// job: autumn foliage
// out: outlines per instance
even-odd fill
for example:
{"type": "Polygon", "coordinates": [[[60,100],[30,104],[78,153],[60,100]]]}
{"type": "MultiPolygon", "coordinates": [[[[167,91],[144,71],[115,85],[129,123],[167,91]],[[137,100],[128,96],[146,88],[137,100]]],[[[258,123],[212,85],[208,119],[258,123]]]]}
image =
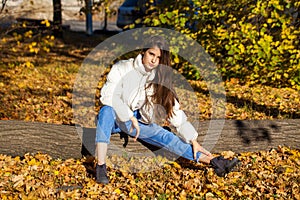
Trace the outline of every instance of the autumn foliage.
{"type": "MultiPolygon", "coordinates": [[[[181,32],[198,41],[213,58],[218,65],[220,71],[225,79],[236,78],[251,84],[258,84],[271,85],[277,87],[291,87],[299,90],[300,76],[300,57],[299,40],[300,32],[299,9],[300,5],[298,1],[292,0],[243,0],[239,1],[229,0],[225,2],[217,0],[202,1],[198,0],[177,0],[170,4],[165,0],[157,6],[150,6],[149,14],[141,21],[147,26],[155,26],[173,29],[181,32]]],[[[193,67],[181,60],[179,68],[190,77],[196,79],[200,78],[197,73],[189,74],[193,67]]],[[[142,23],[139,19],[137,23],[142,23]]]]}
{"type": "MultiPolygon", "coordinates": [[[[94,161],[84,158],[79,160],[71,159],[66,160],[54,159],[44,154],[27,154],[22,157],[14,157],[0,155],[0,198],[4,200],[7,199],[183,199],[299,199],[300,152],[295,150],[284,147],[279,147],[268,151],[262,151],[254,153],[243,153],[236,155],[243,162],[238,171],[230,173],[224,178],[219,177],[214,174],[213,169],[201,164],[194,164],[184,160],[176,162],[171,162],[161,158],[154,159],[141,162],[137,159],[128,160],[121,157],[110,157],[108,161],[108,175],[111,183],[107,185],[97,184],[93,176],[94,161]],[[150,172],[140,173],[131,173],[127,170],[129,165],[152,165],[154,164],[158,166],[157,169],[150,172]],[[112,166],[117,163],[122,167],[117,170],[112,166]],[[157,165],[158,159],[162,164],[157,165]]],[[[230,156],[235,155],[231,152],[223,152],[223,156],[230,156]]]]}
{"type": "MultiPolygon", "coordinates": [[[[94,177],[94,160],[89,158],[60,160],[44,154],[27,154],[17,157],[0,154],[0,199],[300,199],[300,167],[300,152],[296,149],[280,146],[269,151],[247,152],[236,154],[232,152],[219,152],[227,156],[236,156],[243,162],[238,170],[229,174],[224,178],[217,177],[209,166],[190,162],[180,159],[175,163],[160,157],[153,159],[129,159],[122,157],[108,157],[108,173],[111,183],[107,185],[96,184],[94,177]],[[155,170],[142,173],[133,173],[127,170],[131,167],[141,167],[149,165],[156,166],[155,170]]],[[[187,32],[196,38],[205,37],[201,34],[206,32],[207,39],[201,38],[203,45],[215,58],[224,76],[224,85],[226,92],[226,119],[238,119],[243,120],[300,118],[300,107],[299,80],[296,73],[299,68],[299,49],[292,49],[291,46],[298,43],[291,44],[285,40],[295,41],[294,35],[299,36],[299,30],[284,25],[292,20],[287,16],[280,19],[275,12],[282,10],[278,0],[268,4],[258,1],[260,7],[252,15],[264,15],[264,9],[273,6],[259,25],[268,29],[276,19],[280,26],[284,43],[279,45],[269,31],[257,30],[261,28],[248,23],[245,17],[234,27],[233,23],[229,23],[231,32],[224,32],[223,25],[215,29],[208,26],[200,32],[187,32]],[[278,52],[270,50],[271,47],[280,47],[282,51],[293,59],[291,69],[285,62],[288,57],[281,56],[278,52]],[[238,61],[244,61],[245,56],[257,60],[257,66],[252,59],[247,73],[243,74],[245,63],[239,66],[238,61]],[[260,35],[257,46],[251,44],[245,47],[250,41],[250,32],[254,28],[253,37],[260,35]],[[209,43],[217,39],[209,40],[213,35],[220,39],[219,47],[209,43]],[[264,70],[259,70],[270,63],[270,75],[264,70]],[[222,51],[226,53],[225,60],[221,63],[222,51]],[[274,64],[278,58],[283,65],[274,64]],[[280,72],[279,67],[283,67],[280,72]]],[[[0,120],[15,120],[36,121],[59,124],[74,124],[72,109],[72,91],[75,78],[82,61],[95,46],[108,36],[92,36],[88,38],[82,34],[65,31],[63,39],[52,37],[49,20],[42,20],[43,29],[37,29],[24,22],[1,35],[0,86],[0,120]]],[[[199,120],[211,120],[211,100],[206,84],[199,77],[193,78],[195,74],[191,73],[193,80],[189,80],[199,101],[199,120]]],[[[218,11],[219,7],[215,4],[205,5],[201,8],[206,11],[202,16],[208,23],[215,19],[208,17],[214,14],[219,19],[226,19],[226,23],[237,21],[218,11]]],[[[186,20],[166,12],[148,23],[168,23],[164,20],[179,19],[179,25],[186,26],[186,20]]],[[[97,104],[94,110],[89,110],[89,117],[93,119],[99,108],[97,104]]],[[[187,76],[192,68],[178,69],[187,76]]],[[[193,109],[188,102],[183,102],[183,107],[193,109]]]]}

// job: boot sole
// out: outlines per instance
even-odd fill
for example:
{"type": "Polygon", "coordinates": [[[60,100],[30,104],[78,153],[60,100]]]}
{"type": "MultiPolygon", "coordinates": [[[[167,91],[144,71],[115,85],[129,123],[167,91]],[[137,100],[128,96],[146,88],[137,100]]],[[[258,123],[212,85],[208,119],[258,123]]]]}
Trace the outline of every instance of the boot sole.
{"type": "Polygon", "coordinates": [[[96,181],[96,183],[101,184],[105,184],[105,185],[109,183],[109,181],[107,180],[99,180],[101,181],[96,181]]]}

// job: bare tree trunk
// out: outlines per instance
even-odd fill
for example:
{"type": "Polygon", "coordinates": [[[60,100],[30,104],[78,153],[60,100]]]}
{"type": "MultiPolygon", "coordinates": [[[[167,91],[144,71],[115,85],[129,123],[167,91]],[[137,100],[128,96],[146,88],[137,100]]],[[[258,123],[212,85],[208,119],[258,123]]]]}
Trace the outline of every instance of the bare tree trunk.
{"type": "Polygon", "coordinates": [[[61,4],[61,0],[53,0],[53,32],[55,37],[62,37],[62,13],[61,4]]]}
{"type": "Polygon", "coordinates": [[[108,21],[107,17],[108,18],[107,14],[108,16],[107,12],[108,12],[106,7],[105,6],[104,13],[104,25],[103,30],[106,31],[107,29],[107,19],[108,21]]]}
{"type": "Polygon", "coordinates": [[[92,35],[93,33],[92,12],[92,8],[93,4],[92,0],[85,0],[86,14],[86,32],[88,35],[92,35]]]}

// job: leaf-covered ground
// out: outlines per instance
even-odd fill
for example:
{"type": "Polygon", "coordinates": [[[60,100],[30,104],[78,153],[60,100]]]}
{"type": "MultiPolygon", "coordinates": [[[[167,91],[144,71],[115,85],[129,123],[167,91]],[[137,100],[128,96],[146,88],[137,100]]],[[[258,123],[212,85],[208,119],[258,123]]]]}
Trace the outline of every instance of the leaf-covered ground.
{"type": "MultiPolygon", "coordinates": [[[[62,124],[70,124],[74,123],[71,109],[73,84],[76,78],[77,73],[84,59],[92,49],[107,36],[98,36],[90,37],[74,33],[67,33],[63,42],[59,40],[47,41],[48,43],[52,42],[49,52],[40,50],[38,54],[30,51],[33,42],[16,42],[16,36],[4,36],[0,42],[1,51],[0,72],[0,119],[13,119],[44,122],[62,124]]],[[[268,86],[240,84],[238,79],[233,79],[224,83],[226,94],[226,113],[225,117],[228,119],[269,119],[300,118],[300,92],[296,90],[288,88],[273,88],[268,86]]],[[[211,99],[207,88],[205,82],[197,81],[190,82],[198,98],[199,106],[200,120],[206,120],[211,118],[211,99]]],[[[89,111],[93,116],[99,107],[96,106],[94,111],[89,111]]]]}
{"type": "MultiPolygon", "coordinates": [[[[58,160],[42,154],[33,155],[27,154],[22,157],[12,157],[5,155],[0,155],[0,199],[127,199],[268,199],[299,199],[299,178],[300,152],[286,147],[282,147],[268,151],[243,153],[237,155],[242,162],[239,171],[231,173],[225,178],[215,176],[211,168],[201,164],[194,164],[184,161],[163,163],[164,159],[153,160],[145,158],[143,162],[139,160],[129,160],[113,157],[108,159],[109,167],[108,171],[111,183],[106,186],[95,183],[92,170],[95,162],[85,158],[78,160],[58,160]],[[125,169],[130,165],[148,165],[157,166],[156,170],[145,173],[130,173],[125,170],[114,168],[116,162],[125,169]]],[[[89,38],[82,36],[76,39],[76,34],[72,34],[65,36],[65,41],[71,38],[77,42],[68,44],[58,40],[54,40],[49,52],[41,52],[37,54],[28,47],[28,43],[16,42],[16,38],[8,35],[2,38],[0,45],[1,49],[0,74],[0,120],[17,120],[36,121],[60,124],[74,124],[71,106],[72,104],[72,91],[75,78],[81,63],[92,47],[104,38],[89,38]],[[83,43],[77,44],[83,39],[83,43]]],[[[278,89],[260,85],[241,85],[237,79],[225,82],[226,96],[226,119],[268,119],[299,118],[300,114],[299,91],[287,88],[278,89]]],[[[211,102],[208,91],[204,82],[196,81],[191,81],[199,102],[200,120],[211,119],[211,102]]],[[[97,105],[94,110],[89,111],[92,120],[97,110],[97,105]]]]}
{"type": "MultiPolygon", "coordinates": [[[[93,161],[85,158],[80,160],[71,159],[65,160],[54,159],[44,154],[34,154],[36,155],[25,154],[23,158],[0,155],[0,198],[4,200],[7,199],[300,199],[300,152],[286,147],[280,147],[268,151],[264,151],[253,153],[244,153],[236,155],[243,162],[238,170],[229,174],[224,178],[217,177],[211,168],[202,164],[194,164],[184,160],[177,162],[171,162],[162,158],[150,159],[144,159],[144,163],[133,159],[129,161],[121,157],[110,157],[108,160],[108,174],[110,181],[109,185],[96,184],[92,170],[94,165],[93,161]],[[139,173],[134,173],[128,172],[128,165],[157,165],[156,169],[149,172],[139,173]],[[117,170],[114,168],[112,163],[118,163],[122,167],[117,170]]],[[[233,155],[232,152],[223,152],[224,156],[233,155]]]]}

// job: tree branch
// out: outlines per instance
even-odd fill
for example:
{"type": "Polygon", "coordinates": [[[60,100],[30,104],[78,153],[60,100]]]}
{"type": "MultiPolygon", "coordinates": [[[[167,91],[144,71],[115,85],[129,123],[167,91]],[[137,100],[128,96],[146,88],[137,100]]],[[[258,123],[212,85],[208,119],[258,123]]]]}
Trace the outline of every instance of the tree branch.
{"type": "Polygon", "coordinates": [[[1,14],[4,9],[6,5],[7,1],[8,0],[2,0],[2,7],[0,12],[1,14]]]}

